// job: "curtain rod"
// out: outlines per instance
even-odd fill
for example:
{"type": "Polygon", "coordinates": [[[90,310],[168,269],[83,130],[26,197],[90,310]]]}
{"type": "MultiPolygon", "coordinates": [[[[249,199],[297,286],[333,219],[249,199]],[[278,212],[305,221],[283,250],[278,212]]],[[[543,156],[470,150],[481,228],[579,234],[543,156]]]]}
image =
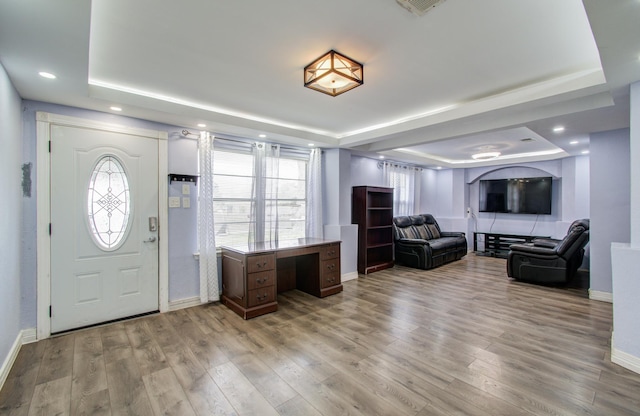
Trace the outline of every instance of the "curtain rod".
{"type": "Polygon", "coordinates": [[[386,164],[397,167],[412,169],[414,169],[418,171],[421,171],[425,168],[417,166],[404,163],[397,162],[391,161],[378,161],[378,168],[381,169],[386,164]]]}
{"type": "MultiPolygon", "coordinates": [[[[238,143],[248,145],[252,145],[259,140],[255,140],[246,138],[238,138],[235,136],[226,135],[222,134],[208,133],[213,135],[216,139],[238,143]]],[[[298,151],[306,153],[310,153],[310,149],[302,147],[297,147],[288,145],[284,145],[279,143],[274,143],[264,142],[273,145],[278,144],[281,149],[287,150],[298,151]]],[[[184,128],[179,134],[183,137],[190,140],[197,140],[201,134],[192,132],[184,128]],[[193,138],[187,136],[189,136],[196,136],[193,138]]]]}
{"type": "MultiPolygon", "coordinates": [[[[255,145],[256,142],[259,142],[259,140],[243,138],[238,138],[234,136],[220,135],[216,135],[214,132],[213,136],[217,139],[239,143],[247,145],[255,145]]],[[[281,149],[288,150],[298,151],[306,153],[310,153],[310,149],[302,147],[298,147],[276,143],[264,142],[271,145],[279,145],[281,149]]]]}

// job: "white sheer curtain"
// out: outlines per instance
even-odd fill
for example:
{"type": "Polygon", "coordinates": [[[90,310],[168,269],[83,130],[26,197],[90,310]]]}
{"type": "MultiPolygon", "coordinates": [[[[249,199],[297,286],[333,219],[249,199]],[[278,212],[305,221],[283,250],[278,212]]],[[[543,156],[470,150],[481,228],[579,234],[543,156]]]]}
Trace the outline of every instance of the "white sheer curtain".
{"type": "Polygon", "coordinates": [[[200,278],[200,297],[202,303],[219,300],[219,291],[217,259],[215,240],[213,196],[214,192],[213,171],[213,145],[214,137],[203,131],[198,141],[200,174],[199,182],[198,217],[199,256],[200,278]]]}
{"type": "Polygon", "coordinates": [[[390,187],[394,189],[393,212],[393,216],[414,215],[416,212],[416,178],[419,172],[413,167],[386,162],[383,162],[383,171],[386,186],[390,187]]]}
{"type": "Polygon", "coordinates": [[[323,221],[322,198],[321,163],[321,149],[316,148],[311,151],[307,167],[306,214],[306,237],[311,238],[323,238],[323,221]]]}
{"type": "Polygon", "coordinates": [[[279,174],[280,165],[279,161],[280,155],[280,146],[275,144],[266,146],[264,154],[265,159],[264,182],[265,189],[264,192],[264,202],[265,206],[264,211],[264,225],[265,241],[273,241],[277,242],[279,238],[279,217],[278,206],[279,174]]]}
{"type": "Polygon", "coordinates": [[[277,202],[278,194],[279,160],[280,146],[262,143],[256,143],[253,148],[254,154],[254,180],[252,192],[252,197],[253,201],[251,209],[251,218],[254,219],[254,225],[249,232],[249,242],[278,241],[278,206],[277,202]]]}

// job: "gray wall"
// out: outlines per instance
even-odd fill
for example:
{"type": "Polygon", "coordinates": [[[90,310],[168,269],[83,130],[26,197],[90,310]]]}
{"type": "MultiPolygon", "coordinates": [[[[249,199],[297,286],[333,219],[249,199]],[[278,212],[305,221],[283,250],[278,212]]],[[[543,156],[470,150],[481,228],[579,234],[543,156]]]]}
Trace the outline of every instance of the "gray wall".
{"type": "MultiPolygon", "coordinates": [[[[590,164],[588,155],[547,161],[526,163],[521,165],[509,165],[462,169],[445,169],[439,170],[423,169],[420,181],[418,212],[434,214],[443,230],[466,232],[470,250],[473,246],[473,232],[495,232],[530,235],[546,235],[556,238],[564,237],[570,223],[579,218],[589,218],[589,203],[590,187],[589,168],[590,164]],[[478,213],[478,179],[483,178],[503,178],[550,175],[554,177],[552,215],[525,215],[478,213]],[[467,207],[472,208],[473,216],[469,218],[466,212],[467,207]]],[[[351,186],[384,186],[382,169],[378,168],[379,160],[355,156],[351,156],[351,186]]],[[[590,258],[589,246],[587,246],[583,268],[589,268],[590,258]]]]}
{"type": "Polygon", "coordinates": [[[433,197],[437,191],[438,171],[430,169],[423,169],[422,174],[421,182],[420,201],[421,213],[430,213],[437,216],[437,205],[438,199],[433,197]]]}
{"type": "Polygon", "coordinates": [[[383,170],[378,165],[380,161],[374,159],[356,156],[352,156],[350,165],[351,175],[351,186],[377,186],[382,187],[386,186],[385,184],[383,170]]]}
{"type": "MultiPolygon", "coordinates": [[[[170,173],[195,174],[197,167],[197,141],[180,138],[181,127],[173,126],[115,115],[39,102],[23,101],[23,131],[22,135],[24,146],[23,156],[14,159],[30,163],[34,166],[31,176],[33,183],[32,198],[23,198],[23,230],[21,263],[22,267],[21,289],[22,297],[20,328],[35,328],[36,324],[36,195],[35,183],[36,149],[36,128],[35,115],[37,111],[41,111],[146,129],[166,131],[169,137],[168,150],[168,167],[170,173]]],[[[191,208],[169,208],[169,302],[199,296],[199,280],[198,263],[193,255],[197,250],[197,211],[196,207],[197,189],[190,184],[191,208]]],[[[174,183],[169,186],[169,196],[182,196],[182,184],[174,183]]]]}
{"type": "MultiPolygon", "coordinates": [[[[548,235],[559,239],[564,236],[570,223],[579,218],[589,218],[589,209],[590,181],[589,174],[590,164],[588,155],[562,159],[540,162],[532,162],[520,165],[511,165],[463,169],[446,169],[438,170],[426,169],[422,171],[421,182],[419,212],[433,214],[438,220],[441,226],[450,231],[466,231],[472,240],[472,231],[489,231],[518,234],[548,235]],[[480,178],[487,179],[550,175],[557,178],[554,182],[552,215],[525,215],[478,213],[478,182],[480,178]],[[470,219],[466,218],[466,207],[471,207],[475,217],[470,219]]],[[[372,186],[383,186],[383,172],[378,166],[378,160],[356,156],[351,156],[351,186],[367,185],[372,186]]]]}
{"type": "Polygon", "coordinates": [[[611,242],[621,242],[628,243],[630,239],[630,155],[629,129],[618,130],[592,134],[590,138],[590,172],[591,194],[590,203],[591,221],[590,228],[591,274],[591,290],[612,293],[611,242]]]}
{"type": "MultiPolygon", "coordinates": [[[[199,297],[200,286],[199,277],[199,265],[193,254],[198,251],[197,232],[197,202],[198,190],[197,185],[174,182],[169,185],[168,193],[169,197],[190,198],[190,208],[170,208],[168,221],[169,231],[169,302],[194,297],[199,297]],[[183,184],[189,189],[189,195],[183,194],[183,184]]],[[[168,167],[169,173],[197,175],[198,157],[197,140],[184,138],[174,132],[169,135],[168,152],[168,167]]]]}
{"type": "Polygon", "coordinates": [[[4,362],[20,332],[20,306],[21,302],[20,283],[20,257],[22,188],[21,184],[22,174],[21,164],[22,156],[21,125],[21,100],[9,79],[2,65],[0,66],[0,194],[3,198],[0,215],[0,292],[0,366],[4,362]]]}
{"type": "Polygon", "coordinates": [[[630,223],[631,231],[631,246],[635,249],[640,248],[640,81],[630,85],[630,143],[631,165],[630,169],[631,217],[630,223]]]}

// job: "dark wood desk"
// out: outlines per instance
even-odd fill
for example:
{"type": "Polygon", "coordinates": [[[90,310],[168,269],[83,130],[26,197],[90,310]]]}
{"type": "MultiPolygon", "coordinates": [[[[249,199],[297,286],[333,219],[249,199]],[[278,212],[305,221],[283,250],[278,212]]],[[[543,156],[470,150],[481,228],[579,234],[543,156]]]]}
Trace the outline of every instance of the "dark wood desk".
{"type": "Polygon", "coordinates": [[[340,241],[302,238],[288,241],[256,243],[239,247],[222,246],[222,303],[246,319],[277,311],[277,294],[288,290],[297,289],[318,297],[325,297],[342,291],[340,268],[340,241]]]}

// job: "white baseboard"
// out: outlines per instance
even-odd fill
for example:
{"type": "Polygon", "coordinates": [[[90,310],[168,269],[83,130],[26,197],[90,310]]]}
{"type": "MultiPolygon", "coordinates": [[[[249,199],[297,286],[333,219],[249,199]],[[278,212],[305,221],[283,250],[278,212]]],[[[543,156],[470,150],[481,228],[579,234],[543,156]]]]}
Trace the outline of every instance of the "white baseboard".
{"type": "Polygon", "coordinates": [[[611,361],[616,364],[636,373],[640,374],[640,358],[619,350],[612,346],[611,351],[611,361]]]}
{"type": "Polygon", "coordinates": [[[350,273],[342,274],[341,277],[341,282],[344,282],[356,279],[358,279],[358,273],[356,272],[352,272],[350,273]]]}
{"type": "Polygon", "coordinates": [[[22,345],[27,344],[38,341],[37,340],[37,335],[36,330],[35,328],[31,328],[29,329],[25,329],[21,331],[22,337],[21,335],[22,343],[22,345]]]}
{"type": "Polygon", "coordinates": [[[611,292],[596,291],[594,290],[589,289],[589,299],[611,303],[613,303],[613,296],[611,292]]]}
{"type": "Polygon", "coordinates": [[[31,329],[26,329],[19,332],[4,361],[0,370],[0,390],[1,390],[19,353],[21,346],[28,343],[36,341],[36,332],[35,327],[31,329]]]}
{"type": "Polygon", "coordinates": [[[182,309],[200,305],[201,301],[199,296],[195,296],[197,297],[186,298],[174,301],[170,301],[168,305],[168,311],[174,311],[182,309]]]}

